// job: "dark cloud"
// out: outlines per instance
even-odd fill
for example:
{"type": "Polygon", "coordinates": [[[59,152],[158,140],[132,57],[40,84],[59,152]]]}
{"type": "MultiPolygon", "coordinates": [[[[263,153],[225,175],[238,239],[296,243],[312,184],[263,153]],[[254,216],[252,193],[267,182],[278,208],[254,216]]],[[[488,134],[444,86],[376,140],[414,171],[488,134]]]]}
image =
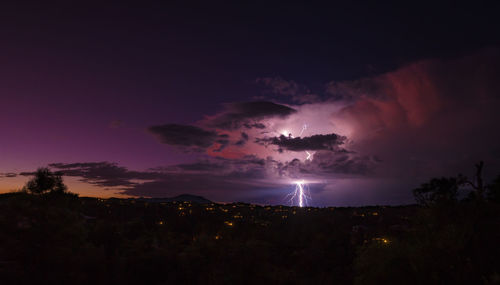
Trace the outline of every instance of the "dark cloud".
{"type": "Polygon", "coordinates": [[[106,162],[93,162],[89,163],[73,163],[69,164],[61,163],[57,163],[49,164],[49,167],[56,169],[66,176],[70,176],[81,177],[81,181],[99,186],[108,187],[131,187],[137,184],[134,180],[153,180],[161,177],[161,173],[150,171],[131,171],[124,167],[121,167],[114,163],[106,162]]]}
{"type": "Polygon", "coordinates": [[[199,127],[189,125],[171,124],[164,124],[166,125],[152,126],[148,128],[149,131],[157,136],[161,142],[169,145],[201,150],[205,149],[211,146],[215,143],[220,146],[214,151],[220,151],[226,147],[229,144],[228,135],[224,134],[218,134],[217,132],[203,129],[199,127]]]}
{"type": "MultiPolygon", "coordinates": [[[[242,200],[258,202],[287,203],[276,198],[286,196],[283,192],[290,187],[287,178],[300,178],[305,176],[318,177],[326,173],[365,174],[369,166],[362,166],[362,159],[353,157],[353,154],[344,154],[327,151],[316,152],[314,161],[301,162],[297,158],[287,163],[280,163],[270,157],[265,159],[250,155],[245,156],[238,159],[231,159],[219,157],[209,157],[190,163],[179,164],[171,166],[154,168],[143,171],[134,171],[110,162],[56,163],[49,164],[49,167],[65,176],[78,177],[81,181],[107,189],[119,190],[123,194],[133,196],[156,197],[168,197],[185,193],[201,195],[215,201],[229,201],[242,200]],[[270,195],[275,198],[269,200],[270,195]],[[345,156],[350,156],[346,160],[345,156]]],[[[27,172],[20,175],[33,175],[27,172]]]]}
{"type": "Polygon", "coordinates": [[[354,176],[365,176],[371,174],[373,174],[376,168],[381,162],[377,157],[371,156],[361,156],[354,153],[327,151],[329,150],[322,150],[314,153],[312,160],[302,161],[298,159],[294,159],[288,162],[277,164],[279,175],[294,178],[308,177],[329,178],[339,177],[343,175],[354,176]]]}
{"type": "MultiPolygon", "coordinates": [[[[209,158],[191,163],[156,168],[143,171],[134,171],[110,162],[66,163],[53,163],[48,166],[66,176],[79,177],[81,181],[105,188],[113,187],[122,191],[121,193],[134,196],[163,197],[186,193],[203,195],[217,200],[223,200],[225,196],[230,197],[227,201],[247,195],[253,196],[254,190],[275,187],[273,182],[254,182],[266,178],[268,169],[267,161],[253,156],[246,156],[236,160],[221,158],[209,158]]],[[[33,175],[27,172],[22,175],[33,175]]]]}
{"type": "Polygon", "coordinates": [[[195,162],[190,163],[178,164],[166,167],[159,167],[149,169],[152,171],[167,173],[174,173],[187,171],[200,172],[212,172],[216,175],[226,174],[235,171],[241,171],[245,169],[265,166],[267,160],[259,158],[253,155],[247,155],[237,159],[231,159],[220,157],[209,157],[204,159],[200,159],[195,162]]]}
{"type": "Polygon", "coordinates": [[[242,146],[246,144],[249,139],[248,133],[247,135],[245,132],[242,132],[241,135],[241,139],[236,142],[235,145],[240,146],[242,146]]]}
{"type": "Polygon", "coordinates": [[[244,123],[243,126],[244,127],[248,129],[254,128],[259,129],[264,129],[267,127],[264,124],[260,123],[255,123],[251,124],[247,123],[244,123]]]}
{"type": "Polygon", "coordinates": [[[318,150],[335,150],[340,151],[339,146],[345,143],[346,137],[335,134],[331,134],[323,135],[315,135],[303,138],[299,137],[294,137],[286,136],[282,135],[278,137],[264,138],[257,138],[256,143],[264,145],[275,145],[279,147],[278,151],[282,152],[284,150],[295,151],[318,150]]]}
{"type": "Polygon", "coordinates": [[[207,118],[204,123],[211,127],[230,130],[239,128],[243,126],[247,128],[261,128],[266,127],[261,123],[255,121],[258,120],[273,117],[279,117],[284,118],[296,112],[296,110],[287,106],[265,101],[256,101],[254,102],[233,103],[225,105],[225,110],[221,113],[212,117],[207,118]]]}
{"type": "Polygon", "coordinates": [[[375,156],[362,156],[351,153],[343,153],[327,151],[319,151],[314,154],[313,163],[315,167],[324,173],[343,174],[355,174],[364,175],[372,173],[377,165],[382,161],[375,156]]]}
{"type": "Polygon", "coordinates": [[[17,174],[15,173],[0,173],[0,178],[13,178],[17,176],[17,174]]]}

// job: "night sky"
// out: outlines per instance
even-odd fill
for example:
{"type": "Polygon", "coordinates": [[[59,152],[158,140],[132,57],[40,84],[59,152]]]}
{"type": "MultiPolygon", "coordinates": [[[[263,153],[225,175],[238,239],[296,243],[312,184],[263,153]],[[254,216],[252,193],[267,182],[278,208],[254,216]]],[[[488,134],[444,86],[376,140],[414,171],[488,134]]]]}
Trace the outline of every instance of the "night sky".
{"type": "Polygon", "coordinates": [[[462,174],[472,176],[474,163],[484,159],[486,181],[500,173],[500,7],[499,1],[437,4],[374,1],[370,4],[301,1],[203,2],[116,2],[68,1],[0,5],[0,193],[20,189],[36,168],[46,166],[63,173],[70,190],[83,196],[116,197],[169,197],[185,193],[200,195],[217,202],[239,201],[263,204],[291,204],[287,197],[297,181],[304,181],[309,185],[312,206],[335,206],[413,203],[410,190],[432,177],[462,174]]]}

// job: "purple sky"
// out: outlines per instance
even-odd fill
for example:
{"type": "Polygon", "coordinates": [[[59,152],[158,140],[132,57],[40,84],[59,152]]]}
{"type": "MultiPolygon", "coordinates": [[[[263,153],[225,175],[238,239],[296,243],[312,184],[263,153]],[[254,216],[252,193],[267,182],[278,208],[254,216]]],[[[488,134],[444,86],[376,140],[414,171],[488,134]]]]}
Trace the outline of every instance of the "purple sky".
{"type": "Polygon", "coordinates": [[[41,166],[63,171],[71,191],[90,196],[140,196],[167,197],[185,193],[196,194],[220,202],[241,201],[258,203],[287,204],[286,195],[292,190],[294,180],[305,180],[310,188],[313,206],[412,203],[411,189],[432,177],[473,173],[473,162],[484,159],[487,180],[500,173],[499,94],[500,56],[496,7],[466,6],[399,7],[393,3],[370,6],[299,3],[285,4],[220,5],[187,7],[180,4],[109,4],[87,2],[80,5],[26,6],[2,4],[0,44],[0,193],[18,189],[30,178],[26,174],[41,166]]]}

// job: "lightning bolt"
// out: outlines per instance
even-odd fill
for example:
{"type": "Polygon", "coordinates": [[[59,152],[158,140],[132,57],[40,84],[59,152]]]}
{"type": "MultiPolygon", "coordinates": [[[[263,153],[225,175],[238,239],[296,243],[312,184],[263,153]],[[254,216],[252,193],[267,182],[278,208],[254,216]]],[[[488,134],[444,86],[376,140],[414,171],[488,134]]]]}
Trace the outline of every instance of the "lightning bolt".
{"type": "MultiPolygon", "coordinates": [[[[309,189],[307,183],[303,180],[298,181],[294,181],[295,187],[291,193],[286,196],[289,200],[290,204],[293,205],[296,201],[299,207],[308,206],[308,201],[312,199],[309,194],[309,189]]],[[[298,137],[301,137],[304,132],[308,127],[308,125],[304,123],[298,137]]],[[[293,135],[286,130],[282,130],[281,134],[288,137],[293,138],[293,135]]],[[[311,160],[314,153],[310,153],[309,151],[304,151],[307,155],[306,160],[311,160]]]]}
{"type": "MultiPolygon", "coordinates": [[[[304,124],[299,135],[299,137],[301,137],[303,133],[308,127],[308,125],[304,123],[304,124]]],[[[311,158],[314,153],[311,153],[307,151],[304,152],[307,154],[306,161],[309,160],[311,160],[311,158]]]]}
{"type": "Polygon", "coordinates": [[[308,127],[307,124],[304,124],[301,131],[299,135],[299,137],[302,136],[303,133],[307,128],[308,127]]]}
{"type": "Polygon", "coordinates": [[[286,196],[291,198],[289,200],[291,204],[294,204],[294,201],[298,202],[299,207],[307,206],[308,205],[308,201],[311,200],[311,199],[308,193],[309,191],[307,184],[304,180],[299,180],[301,181],[294,181],[295,187],[294,191],[286,196]]]}
{"type": "Polygon", "coordinates": [[[306,160],[309,160],[311,156],[311,154],[307,151],[305,151],[307,155],[306,160]]]}

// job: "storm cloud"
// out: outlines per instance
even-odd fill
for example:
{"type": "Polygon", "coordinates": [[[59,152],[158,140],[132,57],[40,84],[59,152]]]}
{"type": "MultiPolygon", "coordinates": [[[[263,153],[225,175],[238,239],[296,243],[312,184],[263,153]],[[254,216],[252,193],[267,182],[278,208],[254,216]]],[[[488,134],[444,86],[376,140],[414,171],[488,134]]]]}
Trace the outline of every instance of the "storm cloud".
{"type": "Polygon", "coordinates": [[[284,150],[295,151],[318,150],[328,150],[332,151],[334,150],[341,151],[338,146],[342,145],[346,141],[346,137],[335,134],[327,134],[325,135],[320,134],[302,138],[300,137],[294,137],[286,136],[282,135],[278,137],[266,138],[257,138],[256,142],[263,145],[275,145],[279,147],[278,151],[282,152],[284,150]]]}
{"type": "Polygon", "coordinates": [[[266,101],[255,101],[253,102],[233,103],[225,105],[225,110],[222,112],[214,116],[208,116],[203,123],[208,126],[221,129],[232,130],[237,129],[243,126],[247,128],[257,128],[261,129],[264,125],[256,121],[263,119],[275,117],[282,118],[286,117],[296,112],[296,110],[288,106],[266,101]]]}
{"type": "Polygon", "coordinates": [[[309,160],[294,159],[287,162],[277,164],[280,175],[297,179],[307,177],[313,181],[316,180],[322,180],[327,181],[333,179],[352,177],[362,177],[372,175],[377,167],[382,161],[376,157],[370,156],[363,156],[352,153],[327,151],[328,150],[322,150],[314,153],[313,158],[309,160]]]}
{"type": "Polygon", "coordinates": [[[497,174],[500,164],[500,138],[496,129],[499,119],[497,110],[499,85],[494,74],[499,74],[498,50],[489,51],[470,57],[446,61],[429,60],[415,63],[387,73],[351,81],[327,83],[324,101],[287,106],[269,102],[236,103],[226,105],[225,109],[191,125],[168,124],[149,127],[149,132],[157,136],[160,142],[182,149],[197,150],[195,162],[181,163],[137,171],[108,162],[76,163],[70,164],[56,163],[49,166],[67,176],[79,177],[81,181],[106,188],[120,189],[121,193],[132,196],[165,197],[185,193],[201,195],[215,201],[250,201],[262,203],[287,203],[277,198],[286,196],[294,181],[301,179],[316,187],[317,201],[342,201],[345,206],[347,197],[362,196],[362,203],[412,202],[410,189],[436,175],[455,175],[460,172],[466,172],[479,159],[486,160],[485,179],[497,174]]]}
{"type": "MultiPolygon", "coordinates": [[[[353,185],[363,185],[364,181],[371,181],[375,192],[384,189],[411,189],[430,177],[438,175],[453,175],[459,172],[464,172],[479,159],[484,159],[490,168],[485,169],[485,176],[495,175],[494,170],[500,167],[499,135],[494,130],[499,119],[496,107],[500,103],[497,95],[500,87],[496,78],[500,71],[499,49],[487,49],[467,57],[444,60],[425,60],[413,63],[392,71],[350,81],[333,81],[326,84],[324,94],[306,103],[295,100],[293,96],[301,96],[306,89],[295,82],[277,78],[258,79],[276,95],[282,95],[296,104],[286,105],[262,101],[256,102],[227,104],[223,110],[198,122],[199,127],[194,135],[182,139],[174,145],[190,144],[207,151],[203,154],[211,157],[209,161],[174,166],[176,172],[194,176],[183,176],[209,182],[214,176],[226,181],[239,181],[243,184],[258,186],[254,181],[271,181],[275,179],[305,179],[309,181],[321,181],[330,185],[340,184],[347,189],[350,184],[337,181],[353,181],[353,185]],[[234,167],[250,163],[242,157],[250,156],[260,160],[262,165],[253,164],[247,169],[234,167]],[[209,172],[213,177],[204,178],[209,172]]],[[[407,191],[403,193],[391,193],[401,201],[411,201],[411,193],[407,191]]],[[[146,184],[141,186],[141,193],[145,193],[146,184]]]]}

